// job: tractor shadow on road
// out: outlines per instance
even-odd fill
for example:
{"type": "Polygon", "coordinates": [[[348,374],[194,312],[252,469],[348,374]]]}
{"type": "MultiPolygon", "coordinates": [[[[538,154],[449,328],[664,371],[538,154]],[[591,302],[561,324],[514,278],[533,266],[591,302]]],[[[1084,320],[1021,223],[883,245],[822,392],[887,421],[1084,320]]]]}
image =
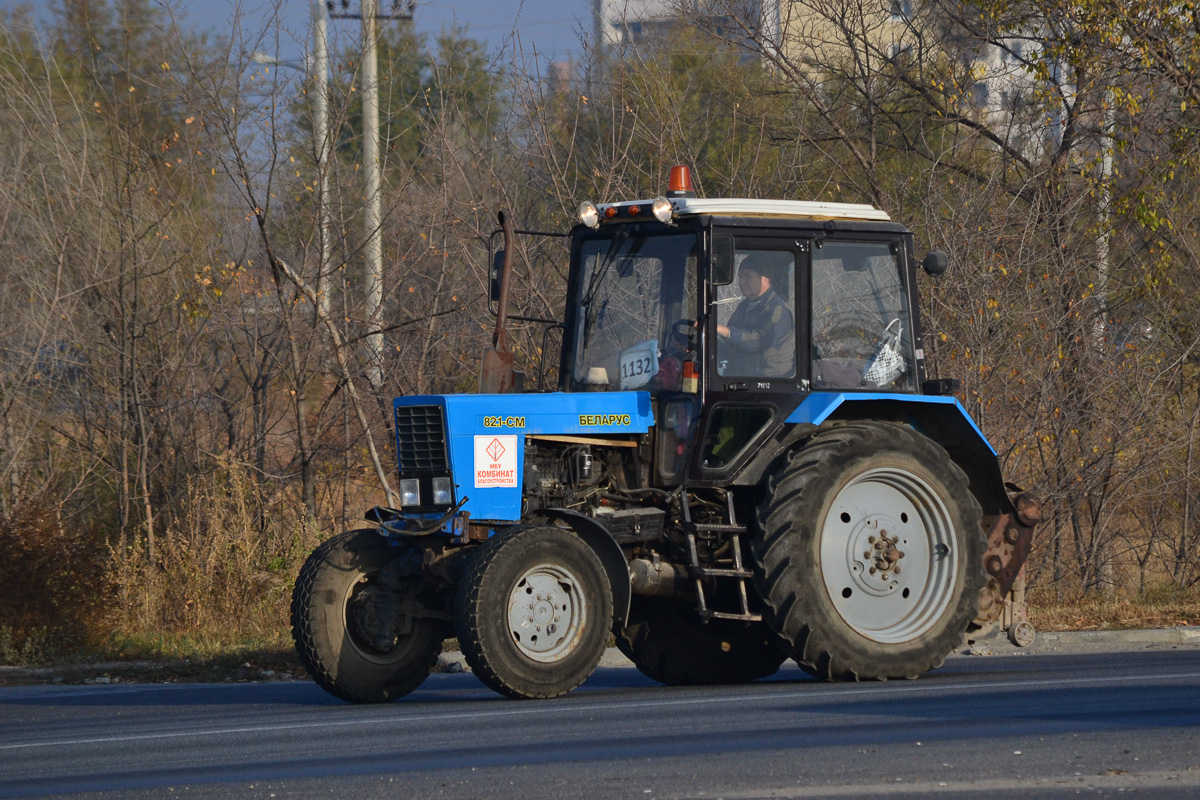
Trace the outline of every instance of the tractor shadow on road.
{"type": "MultiPolygon", "coordinates": [[[[269,706],[371,708],[477,702],[520,703],[506,699],[486,688],[472,673],[434,673],[413,693],[393,703],[356,706],[329,695],[313,682],[304,680],[267,682],[223,683],[119,683],[107,685],[82,685],[32,686],[0,689],[0,706],[105,707],[269,706]]],[[[603,667],[597,669],[583,686],[562,698],[534,703],[559,702],[582,696],[610,695],[662,686],[633,669],[603,667]]]]}
{"type": "MultiPolygon", "coordinates": [[[[888,715],[942,721],[961,719],[975,725],[980,718],[1070,720],[1070,725],[1179,724],[1200,725],[1200,693],[1190,693],[1172,675],[1188,669],[1200,675],[1200,662],[1180,661],[1177,654],[1132,653],[1111,655],[1103,668],[1089,654],[1016,657],[951,658],[945,666],[914,681],[828,683],[816,681],[790,662],[771,678],[738,686],[665,687],[629,667],[599,667],[580,688],[555,700],[529,701],[530,705],[669,701],[673,698],[694,695],[704,698],[749,696],[776,701],[776,712],[810,715],[874,714],[884,707],[888,715]],[[1125,683],[1117,675],[1140,676],[1125,683]]],[[[6,706],[151,708],[156,707],[243,707],[342,708],[369,715],[374,710],[478,703],[524,705],[495,694],[468,673],[434,673],[415,692],[391,704],[355,706],[330,696],[311,681],[203,684],[139,684],[31,686],[0,689],[0,709],[6,706]]]]}

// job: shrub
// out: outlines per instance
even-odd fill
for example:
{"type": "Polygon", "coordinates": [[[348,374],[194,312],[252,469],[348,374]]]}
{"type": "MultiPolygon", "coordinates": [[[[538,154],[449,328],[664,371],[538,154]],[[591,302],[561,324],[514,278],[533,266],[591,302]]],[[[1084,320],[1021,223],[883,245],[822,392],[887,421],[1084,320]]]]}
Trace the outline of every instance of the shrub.
{"type": "Polygon", "coordinates": [[[315,524],[304,515],[303,506],[287,493],[268,494],[239,467],[227,466],[223,470],[189,482],[186,498],[177,517],[156,540],[156,562],[149,562],[142,540],[114,552],[108,576],[115,588],[109,626],[115,638],[125,641],[160,642],[155,648],[169,648],[168,642],[182,638],[197,642],[231,643],[278,638],[286,629],[292,584],[303,561],[320,540],[315,524]]]}
{"type": "Polygon", "coordinates": [[[0,610],[0,663],[27,664],[45,661],[86,642],[89,630],[108,591],[105,563],[107,552],[102,536],[93,529],[64,524],[61,509],[50,489],[37,493],[19,490],[0,516],[0,610]]]}

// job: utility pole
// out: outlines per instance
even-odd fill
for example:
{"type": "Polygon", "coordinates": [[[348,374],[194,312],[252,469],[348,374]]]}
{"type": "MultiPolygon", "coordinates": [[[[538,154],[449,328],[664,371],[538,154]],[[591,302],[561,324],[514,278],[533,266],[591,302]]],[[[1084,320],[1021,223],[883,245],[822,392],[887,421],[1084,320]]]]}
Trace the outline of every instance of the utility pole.
{"type": "Polygon", "coordinates": [[[381,224],[382,220],[381,197],[381,171],[379,137],[379,105],[378,92],[376,0],[362,0],[362,104],[364,139],[363,149],[366,202],[364,221],[366,239],[364,248],[366,269],[365,285],[367,319],[368,381],[374,391],[382,386],[383,335],[381,330],[383,297],[381,224]]]}
{"type": "Polygon", "coordinates": [[[1114,131],[1116,123],[1114,101],[1114,94],[1110,88],[1105,94],[1101,140],[1101,181],[1098,205],[1098,212],[1100,231],[1097,243],[1097,289],[1103,306],[1107,306],[1107,299],[1110,268],[1111,210],[1114,164],[1115,136],[1114,131]]]}
{"type": "Polygon", "coordinates": [[[319,194],[317,200],[318,220],[319,258],[316,288],[320,310],[327,317],[330,312],[330,280],[332,237],[330,220],[329,175],[331,164],[331,141],[328,105],[329,75],[326,10],[322,0],[312,0],[312,18],[314,34],[314,43],[311,64],[312,87],[315,92],[313,104],[314,112],[313,128],[317,150],[316,157],[319,180],[319,194]]]}
{"type": "Polygon", "coordinates": [[[1096,305],[1093,323],[1093,339],[1097,348],[1103,348],[1108,331],[1108,294],[1110,274],[1111,242],[1111,212],[1115,141],[1114,132],[1116,123],[1113,92],[1110,88],[1105,91],[1100,143],[1101,153],[1100,178],[1097,196],[1097,210],[1098,232],[1096,242],[1096,261],[1097,273],[1094,294],[1096,305]]]}
{"type": "Polygon", "coordinates": [[[379,390],[383,381],[382,369],[384,345],[382,329],[383,284],[382,277],[382,248],[381,231],[382,219],[380,143],[377,54],[377,23],[379,19],[412,19],[413,3],[407,5],[407,12],[380,16],[376,0],[361,0],[361,14],[345,12],[350,0],[342,0],[343,13],[334,13],[332,1],[327,4],[332,18],[359,18],[362,22],[362,50],[361,97],[363,117],[363,151],[364,189],[366,205],[364,216],[365,295],[367,327],[366,336],[368,362],[367,379],[373,390],[379,390]]]}

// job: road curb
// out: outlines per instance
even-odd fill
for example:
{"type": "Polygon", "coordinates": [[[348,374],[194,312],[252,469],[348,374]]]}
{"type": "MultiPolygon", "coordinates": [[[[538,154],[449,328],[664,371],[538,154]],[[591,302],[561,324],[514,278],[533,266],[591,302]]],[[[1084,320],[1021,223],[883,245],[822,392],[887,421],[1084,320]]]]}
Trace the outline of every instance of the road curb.
{"type": "Polygon", "coordinates": [[[1200,626],[1176,626],[1170,628],[1150,629],[1042,632],[1037,632],[1037,640],[1047,643],[1078,644],[1109,644],[1113,643],[1134,644],[1200,644],[1200,626]]]}

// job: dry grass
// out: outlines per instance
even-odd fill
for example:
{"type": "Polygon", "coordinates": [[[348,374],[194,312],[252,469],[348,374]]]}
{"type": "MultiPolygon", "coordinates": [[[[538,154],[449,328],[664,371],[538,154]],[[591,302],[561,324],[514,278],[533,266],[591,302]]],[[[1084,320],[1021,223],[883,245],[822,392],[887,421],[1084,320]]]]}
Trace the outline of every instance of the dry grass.
{"type": "Polygon", "coordinates": [[[1170,627],[1184,625],[1200,625],[1200,590],[1179,590],[1172,587],[1162,587],[1135,597],[1107,597],[1091,595],[1064,600],[1057,599],[1048,591],[1033,590],[1029,598],[1029,619],[1038,630],[1101,630],[1170,627]]]}
{"type": "Polygon", "coordinates": [[[111,632],[103,650],[114,657],[207,659],[247,650],[273,650],[291,646],[287,631],[291,587],[303,561],[322,538],[317,528],[302,514],[302,506],[289,496],[266,497],[241,469],[232,468],[210,480],[191,485],[180,519],[158,538],[155,563],[147,558],[144,541],[114,552],[109,574],[114,596],[106,626],[111,632]]]}

